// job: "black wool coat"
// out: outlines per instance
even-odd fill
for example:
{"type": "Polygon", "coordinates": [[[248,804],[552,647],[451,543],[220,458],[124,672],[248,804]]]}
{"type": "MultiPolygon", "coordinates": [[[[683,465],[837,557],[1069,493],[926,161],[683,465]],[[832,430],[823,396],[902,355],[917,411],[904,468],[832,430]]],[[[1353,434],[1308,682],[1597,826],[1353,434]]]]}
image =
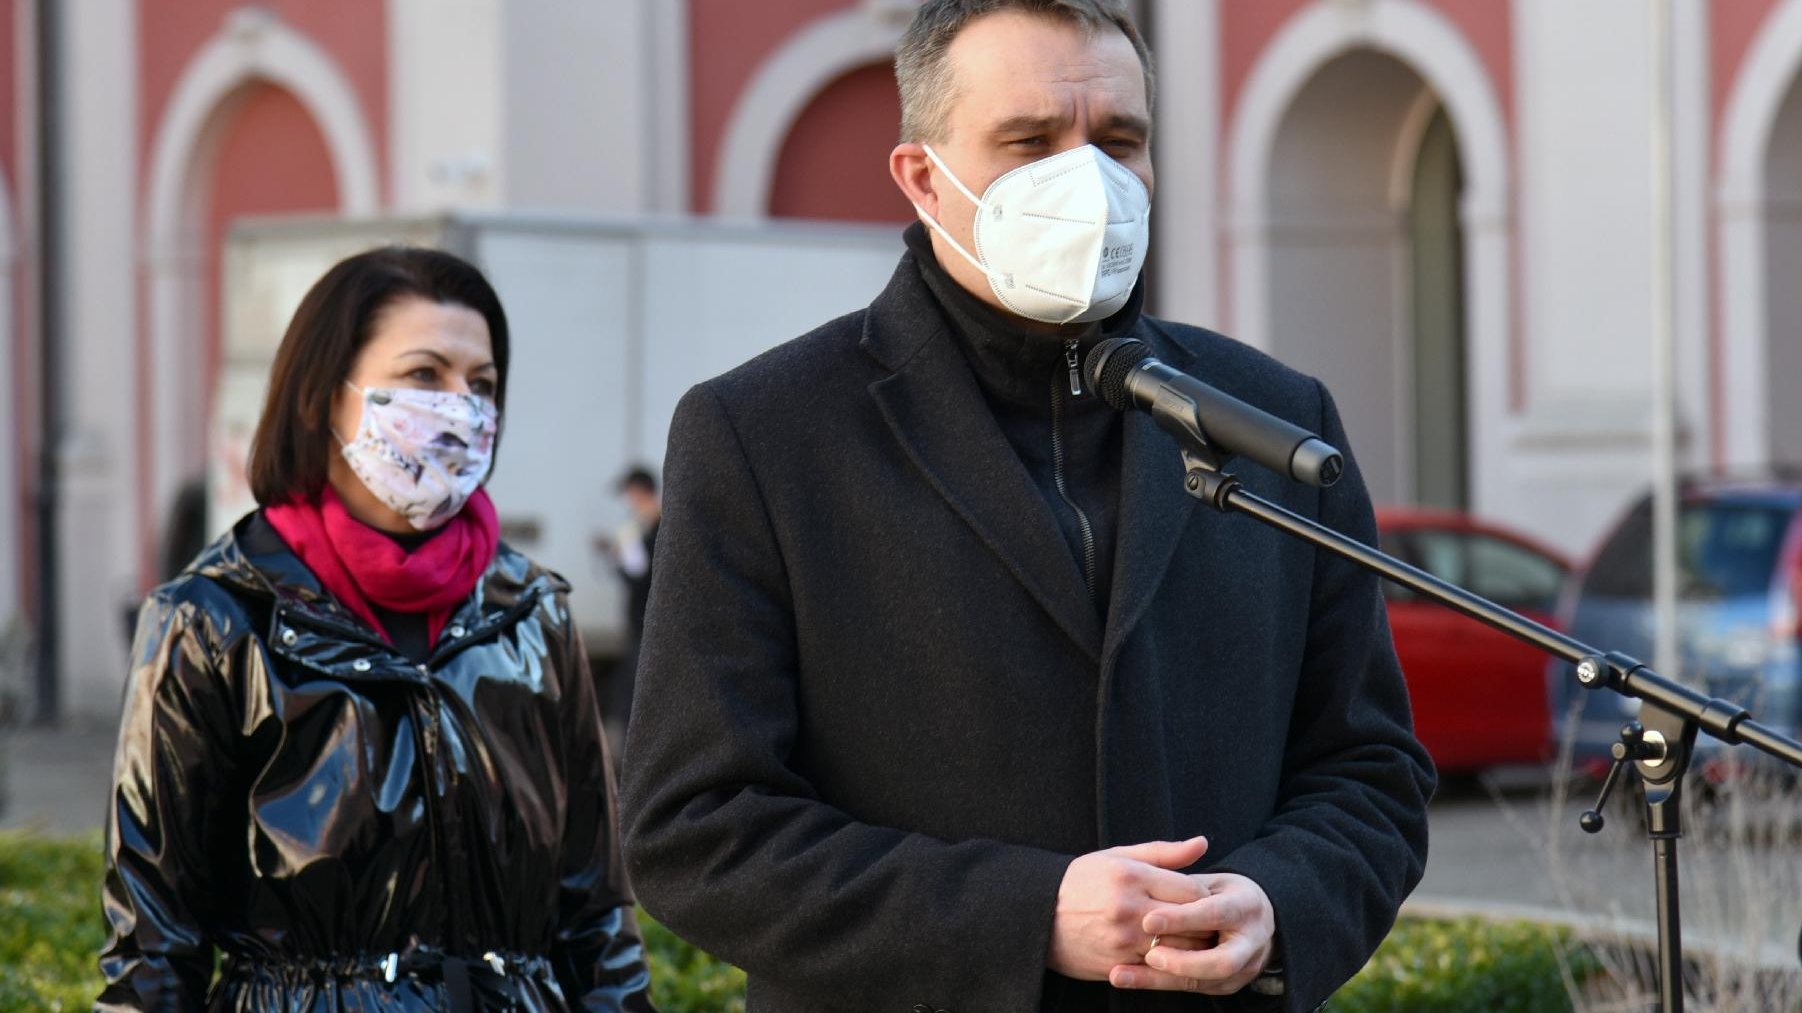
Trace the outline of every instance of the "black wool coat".
{"type": "MultiPolygon", "coordinates": [[[[1212,848],[1196,870],[1239,872],[1259,883],[1273,902],[1289,991],[1280,1009],[1311,1010],[1365,963],[1423,870],[1432,766],[1416,740],[1375,577],[1241,516],[1217,514],[1185,495],[1177,445],[1142,413],[1124,418],[1117,552],[1104,623],[1048,508],[986,407],[973,375],[909,254],[876,302],[687,392],[674,417],[666,465],[665,509],[622,784],[622,828],[629,874],[644,907],[680,935],[748,970],[752,1011],[1141,1011],[1267,1008],[1268,1000],[1117,992],[1045,970],[1056,893],[1070,859],[1102,847],[1207,834],[1212,848]]],[[[1165,361],[1346,448],[1345,432],[1323,386],[1256,351],[1209,331],[1142,318],[1135,331],[1165,361]]],[[[1366,489],[1349,454],[1346,477],[1327,491],[1290,483],[1249,462],[1232,468],[1249,490],[1374,545],[1375,527],[1366,489]]]]}

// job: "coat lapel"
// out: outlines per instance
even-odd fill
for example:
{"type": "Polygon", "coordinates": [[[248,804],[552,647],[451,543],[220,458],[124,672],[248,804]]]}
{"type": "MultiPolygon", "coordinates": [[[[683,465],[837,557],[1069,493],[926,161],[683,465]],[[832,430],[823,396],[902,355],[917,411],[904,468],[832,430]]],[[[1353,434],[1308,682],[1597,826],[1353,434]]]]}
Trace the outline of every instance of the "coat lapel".
{"type": "Polygon", "coordinates": [[[866,319],[864,348],[894,372],[868,388],[899,444],[927,481],[1076,644],[1095,661],[1100,659],[1102,631],[1096,608],[1089,599],[1082,574],[1047,505],[989,411],[976,380],[909,256],[904,258],[890,286],[871,307],[866,319]]]}
{"type": "MultiPolygon", "coordinates": [[[[1123,419],[1121,479],[1115,566],[1102,653],[1103,660],[1111,660],[1126,637],[1138,622],[1164,579],[1176,546],[1181,540],[1196,502],[1183,488],[1184,469],[1178,445],[1147,413],[1129,410],[1123,419]]],[[[1193,364],[1187,353],[1173,343],[1157,339],[1151,328],[1141,325],[1133,335],[1151,344],[1157,357],[1179,369],[1190,370],[1193,364]]]]}

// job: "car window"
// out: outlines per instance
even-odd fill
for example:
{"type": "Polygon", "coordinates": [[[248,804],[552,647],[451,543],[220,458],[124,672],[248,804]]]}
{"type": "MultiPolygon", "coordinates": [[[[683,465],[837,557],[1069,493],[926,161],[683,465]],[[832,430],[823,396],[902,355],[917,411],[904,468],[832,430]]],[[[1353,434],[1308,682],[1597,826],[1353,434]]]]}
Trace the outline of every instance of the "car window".
{"type": "Polygon", "coordinates": [[[1583,594],[1607,598],[1645,598],[1650,596],[1652,580],[1651,537],[1651,518],[1649,502],[1642,502],[1625,518],[1608,539],[1592,564],[1583,582],[1583,594]]]}
{"type": "Polygon", "coordinates": [[[1686,508],[1679,516],[1680,589],[1685,599],[1711,599],[1767,593],[1791,513],[1786,509],[1760,505],[1712,504],[1696,509],[1686,508]]]}
{"type": "Polygon", "coordinates": [[[1463,535],[1459,533],[1431,530],[1414,531],[1418,561],[1416,565],[1443,581],[1463,586],[1467,581],[1467,566],[1463,535]]]}
{"type": "MultiPolygon", "coordinates": [[[[1409,565],[1419,567],[1411,532],[1381,531],[1379,535],[1379,550],[1409,565]]],[[[1414,591],[1385,578],[1380,580],[1382,594],[1386,600],[1400,602],[1418,600],[1419,596],[1414,591]]]]}
{"type": "MultiPolygon", "coordinates": [[[[1768,587],[1792,513],[1788,507],[1753,503],[1695,502],[1682,505],[1678,521],[1679,594],[1688,601],[1765,593],[1768,587]]],[[[1646,599],[1652,595],[1651,517],[1649,504],[1641,502],[1606,542],[1584,581],[1584,594],[1612,598],[1646,599]]]]}
{"type": "Polygon", "coordinates": [[[1469,590],[1507,607],[1547,610],[1553,607],[1565,575],[1564,567],[1555,560],[1520,545],[1487,535],[1470,535],[1467,540],[1470,581],[1469,590]]]}
{"type": "MultiPolygon", "coordinates": [[[[1462,585],[1466,571],[1465,556],[1461,534],[1427,529],[1412,529],[1404,532],[1386,532],[1381,535],[1379,545],[1383,551],[1441,580],[1462,585]]],[[[1420,601],[1422,596],[1387,579],[1382,582],[1384,596],[1390,601],[1420,601]]]]}

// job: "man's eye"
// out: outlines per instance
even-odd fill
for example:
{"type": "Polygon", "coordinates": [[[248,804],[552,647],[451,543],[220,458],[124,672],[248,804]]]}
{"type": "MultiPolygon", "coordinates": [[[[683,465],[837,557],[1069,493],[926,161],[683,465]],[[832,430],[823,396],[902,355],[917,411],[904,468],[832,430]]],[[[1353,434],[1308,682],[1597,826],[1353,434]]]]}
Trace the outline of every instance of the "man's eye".
{"type": "Polygon", "coordinates": [[[1013,146],[1036,147],[1046,144],[1046,139],[1041,136],[1033,136],[1035,137],[1021,138],[1009,142],[1013,146]]]}

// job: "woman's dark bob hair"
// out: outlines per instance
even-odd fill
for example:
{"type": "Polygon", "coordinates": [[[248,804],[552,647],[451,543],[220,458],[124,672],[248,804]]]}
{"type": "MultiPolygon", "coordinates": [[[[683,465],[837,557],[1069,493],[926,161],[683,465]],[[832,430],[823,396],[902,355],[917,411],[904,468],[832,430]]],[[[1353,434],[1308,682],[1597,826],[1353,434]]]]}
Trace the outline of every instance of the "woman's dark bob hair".
{"type": "Polygon", "coordinates": [[[393,245],[354,255],[336,264],[310,288],[295,313],[276,353],[264,407],[251,446],[247,475],[252,493],[259,505],[270,506],[297,499],[316,500],[327,482],[329,455],[338,452],[330,421],[334,396],[348,376],[356,356],[371,337],[380,313],[408,297],[466,307],[480,314],[487,323],[497,375],[495,402],[504,411],[509,359],[509,331],[498,295],[479,270],[463,259],[438,250],[393,245]]]}

